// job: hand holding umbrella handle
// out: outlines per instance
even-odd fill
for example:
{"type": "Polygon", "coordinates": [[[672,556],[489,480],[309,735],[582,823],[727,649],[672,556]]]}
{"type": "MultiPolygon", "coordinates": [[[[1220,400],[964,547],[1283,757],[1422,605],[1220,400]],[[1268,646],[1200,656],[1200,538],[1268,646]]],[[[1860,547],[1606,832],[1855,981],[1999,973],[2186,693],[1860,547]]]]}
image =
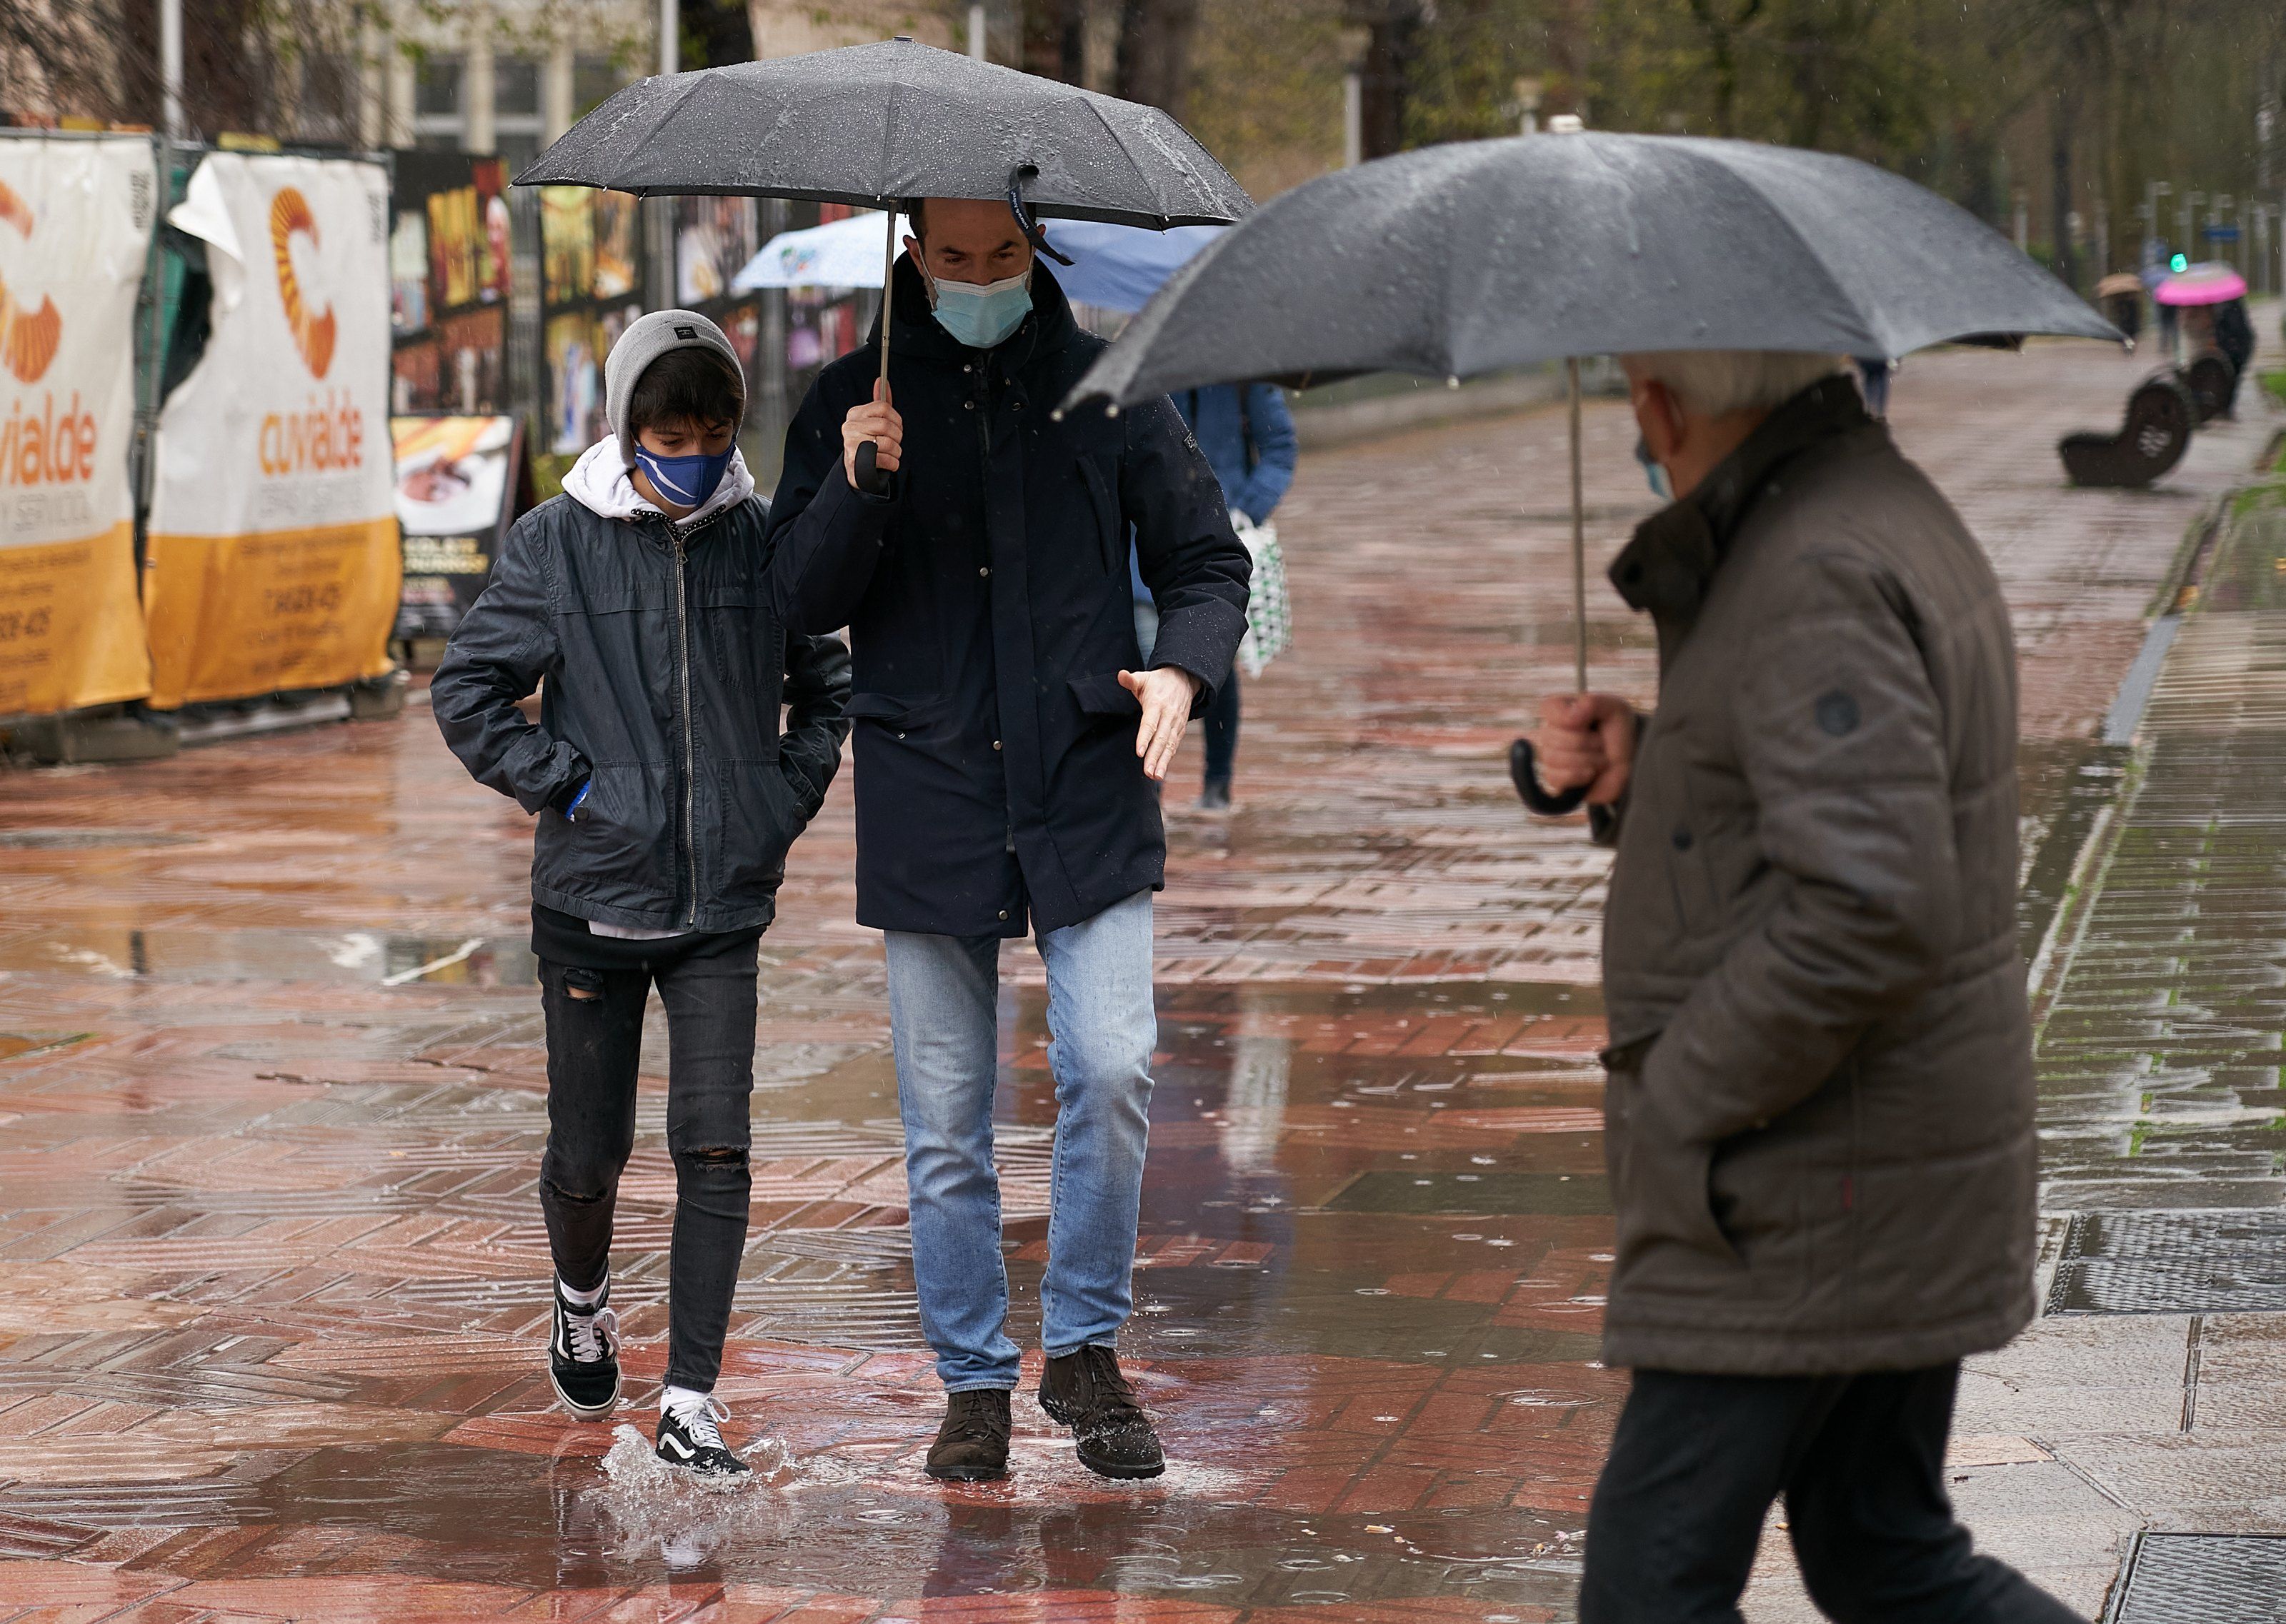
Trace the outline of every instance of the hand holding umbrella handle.
{"type": "Polygon", "coordinates": [[[1510,771],[1512,782],[1529,812],[1542,817],[1565,816],[1578,810],[1585,800],[1588,786],[1576,786],[1553,794],[1542,788],[1537,777],[1533,747],[1527,739],[1518,738],[1512,742],[1510,752],[1510,771]]]}
{"type": "Polygon", "coordinates": [[[877,467],[877,442],[867,440],[859,444],[854,457],[855,480],[858,489],[870,495],[887,496],[891,492],[894,475],[877,467]]]}

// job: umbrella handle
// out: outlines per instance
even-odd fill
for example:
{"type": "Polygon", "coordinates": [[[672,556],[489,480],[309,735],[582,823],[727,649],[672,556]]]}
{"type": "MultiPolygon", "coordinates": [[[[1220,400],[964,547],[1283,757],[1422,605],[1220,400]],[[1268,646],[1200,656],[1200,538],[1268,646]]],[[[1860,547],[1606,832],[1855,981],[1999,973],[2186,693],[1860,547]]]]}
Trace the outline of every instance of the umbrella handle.
{"type": "Polygon", "coordinates": [[[1587,786],[1576,786],[1554,794],[1543,789],[1537,778],[1533,747],[1528,740],[1518,738],[1512,742],[1510,752],[1510,772],[1512,782],[1529,812],[1542,817],[1561,817],[1577,811],[1586,799],[1587,786]]]}
{"type": "Polygon", "coordinates": [[[855,482],[859,490],[874,496],[887,496],[891,490],[895,475],[877,466],[877,442],[867,440],[860,443],[854,457],[855,482]]]}

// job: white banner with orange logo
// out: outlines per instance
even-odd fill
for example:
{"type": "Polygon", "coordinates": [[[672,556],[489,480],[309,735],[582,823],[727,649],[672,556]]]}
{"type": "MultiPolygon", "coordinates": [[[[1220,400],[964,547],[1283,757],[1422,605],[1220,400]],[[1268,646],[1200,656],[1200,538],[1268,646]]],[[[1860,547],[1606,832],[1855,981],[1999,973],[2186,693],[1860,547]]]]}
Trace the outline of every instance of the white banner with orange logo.
{"type": "Polygon", "coordinates": [[[206,242],[213,287],[211,335],[199,365],[166,401],[160,424],[145,597],[153,665],[152,703],[161,707],[342,684],[389,671],[385,645],[397,615],[400,569],[389,433],[390,345],[387,177],[381,167],[363,162],[216,153],[203,159],[169,223],[206,242]]]}
{"type": "Polygon", "coordinates": [[[149,142],[139,138],[9,137],[0,138],[0,717],[46,713],[138,697],[149,693],[150,671],[135,583],[129,452],[134,414],[132,323],[154,214],[155,171],[149,142]]]}

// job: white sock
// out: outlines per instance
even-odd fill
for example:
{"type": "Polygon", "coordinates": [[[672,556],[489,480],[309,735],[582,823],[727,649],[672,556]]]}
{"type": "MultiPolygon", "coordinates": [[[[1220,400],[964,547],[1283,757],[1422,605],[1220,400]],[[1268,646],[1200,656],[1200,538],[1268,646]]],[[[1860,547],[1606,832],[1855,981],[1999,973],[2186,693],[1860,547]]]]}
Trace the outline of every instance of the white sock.
{"type": "Polygon", "coordinates": [[[592,1310],[602,1301],[608,1289],[608,1277],[590,1291],[582,1291],[573,1290],[564,1283],[559,1276],[556,1283],[559,1291],[566,1301],[576,1307],[592,1310]]]}
{"type": "Polygon", "coordinates": [[[662,1413],[671,1410],[683,1411],[704,1410],[711,1395],[707,1393],[669,1385],[662,1387],[660,1398],[660,1407],[662,1413]]]}

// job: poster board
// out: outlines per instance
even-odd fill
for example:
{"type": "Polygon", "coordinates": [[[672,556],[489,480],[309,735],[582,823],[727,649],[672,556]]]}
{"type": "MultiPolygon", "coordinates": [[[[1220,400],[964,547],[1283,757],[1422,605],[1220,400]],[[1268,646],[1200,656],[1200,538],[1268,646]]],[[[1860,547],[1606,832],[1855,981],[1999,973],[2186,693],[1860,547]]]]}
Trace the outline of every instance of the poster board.
{"type": "Polygon", "coordinates": [[[548,392],[543,406],[543,449],[556,455],[579,452],[606,434],[603,381],[603,362],[619,333],[642,312],[638,200],[629,194],[571,186],[541,187],[542,339],[548,392]]]}
{"type": "Polygon", "coordinates": [[[391,373],[388,179],[382,167],[367,162],[216,152],[204,157],[169,222],[205,243],[212,284],[211,337],[196,366],[166,400],[160,420],[144,593],[153,667],[151,703],[157,708],[340,685],[390,671],[386,644],[398,609],[400,564],[386,421],[391,373]]]}
{"type": "Polygon", "coordinates": [[[394,155],[390,247],[393,378],[391,408],[394,413],[492,414],[507,409],[505,368],[507,310],[511,279],[511,224],[499,159],[413,150],[394,155]]]}
{"type": "Polygon", "coordinates": [[[150,668],[136,587],[130,449],[134,420],[133,349],[136,302],[155,210],[156,170],[150,143],[141,137],[70,138],[0,136],[0,717],[45,714],[142,697],[150,692],[150,668]]]}
{"type": "Polygon", "coordinates": [[[760,248],[759,209],[751,197],[677,197],[675,206],[676,302],[679,307],[701,311],[721,326],[739,358],[750,404],[759,399],[763,386],[761,295],[732,292],[732,281],[760,248]]]}
{"type": "Polygon", "coordinates": [[[532,501],[532,482],[521,426],[509,415],[480,416],[396,416],[390,420],[396,466],[396,506],[403,538],[404,577],[395,636],[406,639],[449,637],[488,580],[493,561],[511,523],[532,501]]]}

